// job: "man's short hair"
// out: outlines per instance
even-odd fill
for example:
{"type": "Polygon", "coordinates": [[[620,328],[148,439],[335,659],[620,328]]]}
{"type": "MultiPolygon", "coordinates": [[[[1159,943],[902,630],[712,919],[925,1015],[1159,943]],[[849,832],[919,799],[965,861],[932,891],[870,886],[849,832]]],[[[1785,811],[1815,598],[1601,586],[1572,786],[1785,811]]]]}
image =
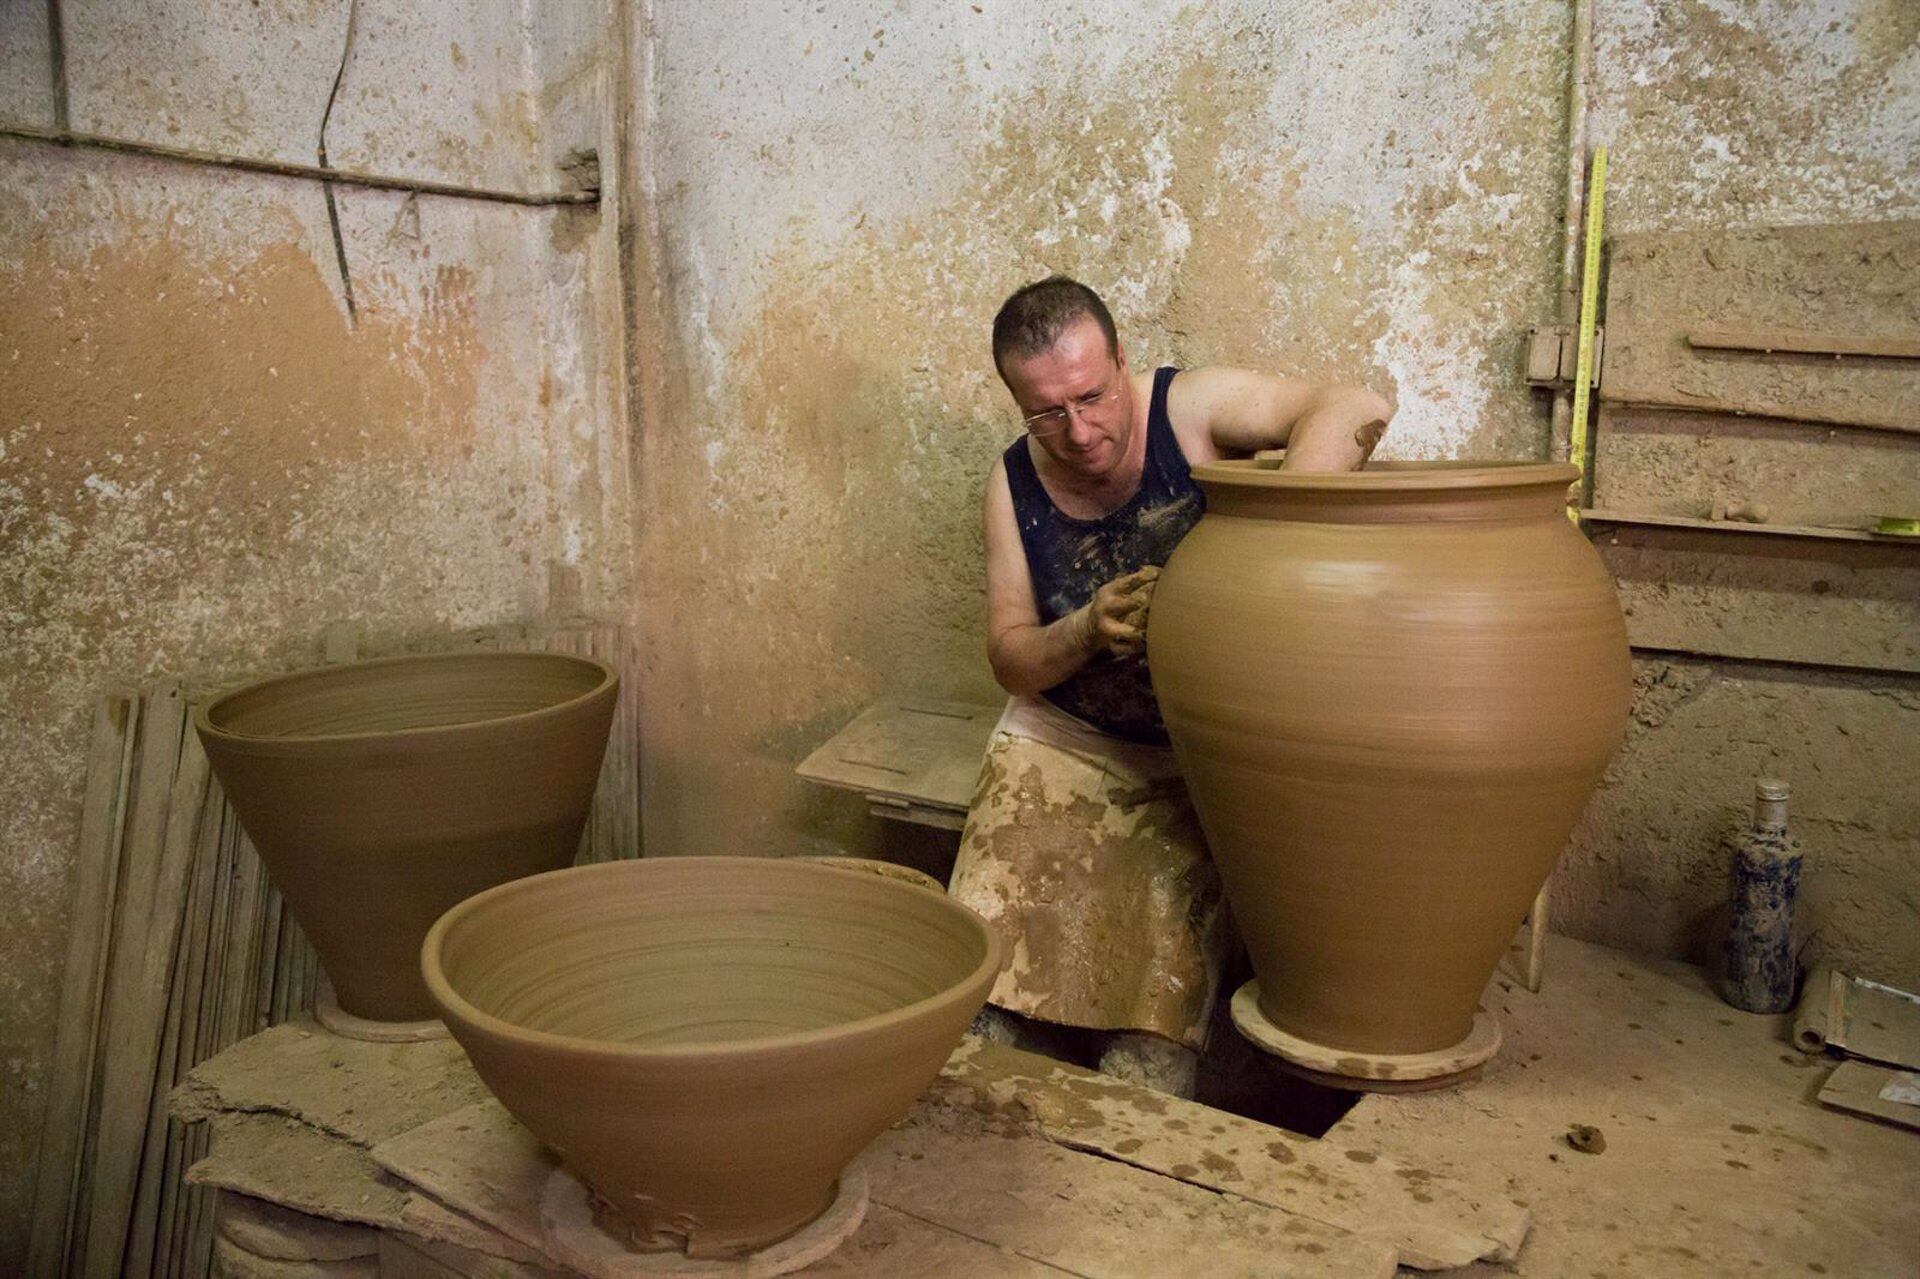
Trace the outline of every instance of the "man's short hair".
{"type": "Polygon", "coordinates": [[[1110,354],[1118,356],[1116,327],[1107,306],[1093,289],[1063,275],[1056,274],[1018,289],[1004,302],[993,322],[992,351],[997,370],[1005,381],[1005,361],[1009,358],[1027,359],[1049,350],[1064,330],[1083,317],[1093,317],[1105,335],[1110,354]]]}

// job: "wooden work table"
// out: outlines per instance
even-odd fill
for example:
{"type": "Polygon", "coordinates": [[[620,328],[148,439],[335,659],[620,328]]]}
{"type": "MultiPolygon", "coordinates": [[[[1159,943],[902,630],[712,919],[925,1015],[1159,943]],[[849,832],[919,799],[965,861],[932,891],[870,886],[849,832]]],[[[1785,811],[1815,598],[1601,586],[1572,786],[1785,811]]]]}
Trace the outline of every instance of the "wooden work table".
{"type": "MultiPolygon", "coordinates": [[[[1911,1206],[1920,1190],[1920,1135],[1821,1107],[1815,1097],[1832,1064],[1790,1048],[1784,1019],[1741,1015],[1717,1001],[1699,970],[1555,937],[1548,989],[1531,995],[1504,964],[1485,1000],[1506,1026],[1507,1044],[1480,1082],[1446,1093],[1366,1097],[1318,1141],[1011,1049],[967,1039],[916,1109],[863,1155],[872,1203],[862,1228],[807,1276],[1390,1276],[1398,1267],[1467,1267],[1473,1275],[1821,1274],[1914,1274],[1920,1259],[1911,1206]],[[1572,1124],[1599,1127],[1606,1149],[1584,1154],[1566,1142],[1572,1124]]],[[[223,1232],[294,1251],[276,1270],[224,1244],[229,1275],[281,1275],[308,1226],[329,1261],[298,1270],[299,1275],[525,1279],[558,1273],[541,1253],[537,1198],[551,1159],[491,1100],[454,1043],[372,1044],[338,1038],[310,1025],[284,1025],[203,1063],[174,1096],[177,1117],[212,1124],[211,1152],[191,1176],[224,1192],[223,1232]],[[271,1231],[224,1224],[241,1210],[274,1214],[271,1231]]]]}

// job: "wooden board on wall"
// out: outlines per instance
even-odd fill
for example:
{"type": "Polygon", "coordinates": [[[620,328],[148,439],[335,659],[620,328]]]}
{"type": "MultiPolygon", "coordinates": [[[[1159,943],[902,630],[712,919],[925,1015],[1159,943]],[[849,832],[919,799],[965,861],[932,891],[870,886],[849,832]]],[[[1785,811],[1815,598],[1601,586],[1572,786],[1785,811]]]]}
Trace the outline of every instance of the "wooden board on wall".
{"type": "Polygon", "coordinates": [[[1616,402],[1777,416],[1802,421],[1872,425],[1891,431],[1920,431],[1920,361],[1902,358],[1709,349],[1689,343],[1688,333],[1735,329],[1784,342],[1801,333],[1854,338],[1855,347],[1878,346],[1920,338],[1920,220],[1635,234],[1610,240],[1601,398],[1616,402]]]}
{"type": "Polygon", "coordinates": [[[1854,428],[1824,427],[1800,422],[1603,405],[1594,438],[1593,507],[1639,514],[1706,518],[1716,503],[1764,503],[1772,525],[1865,528],[1881,515],[1920,514],[1920,437],[1854,428]]]}
{"type": "Polygon", "coordinates": [[[1594,542],[1617,582],[1631,642],[1636,647],[1725,657],[1920,674],[1920,546],[1624,526],[1596,528],[1594,542]]]}

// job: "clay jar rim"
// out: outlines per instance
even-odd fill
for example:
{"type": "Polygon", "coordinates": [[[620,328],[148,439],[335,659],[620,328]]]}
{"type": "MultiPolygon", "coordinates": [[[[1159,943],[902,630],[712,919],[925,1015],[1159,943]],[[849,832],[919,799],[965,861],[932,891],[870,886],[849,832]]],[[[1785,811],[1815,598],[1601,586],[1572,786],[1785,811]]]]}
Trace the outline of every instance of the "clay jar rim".
{"type": "Polygon", "coordinates": [[[1497,489],[1552,485],[1562,488],[1579,478],[1579,469],[1570,462],[1549,462],[1470,459],[1433,461],[1376,460],[1359,472],[1304,473],[1277,470],[1278,461],[1263,459],[1233,459],[1193,466],[1192,475],[1198,481],[1238,487],[1300,491],[1405,493],[1469,489],[1497,489]]]}
{"type": "Polygon", "coordinates": [[[942,1006],[964,1002],[971,988],[998,975],[1005,945],[998,932],[978,914],[946,894],[888,877],[791,858],[689,856],[633,859],[564,868],[504,883],[470,897],[444,913],[428,932],[421,951],[421,968],[429,992],[450,1020],[461,1020],[492,1036],[529,1047],[584,1055],[599,1061],[652,1065],[720,1063],[786,1049],[797,1049],[871,1036],[938,1011],[942,1006]],[[935,901],[966,920],[985,944],[982,960],[962,977],[936,993],[896,1009],[816,1029],[703,1044],[652,1047],[587,1038],[526,1027],[481,1010],[455,991],[442,968],[441,952],[447,932],[495,898],[528,891],[534,886],[562,876],[633,875],[638,867],[666,862],[739,868],[742,864],[780,867],[776,872],[829,877],[889,892],[918,895],[935,901]]]}
{"type": "Polygon", "coordinates": [[[604,662],[580,655],[532,651],[487,651],[404,655],[331,665],[267,676],[231,688],[197,707],[193,717],[196,730],[204,736],[255,749],[268,745],[292,750],[444,738],[499,728],[518,729],[569,716],[581,706],[604,696],[618,683],[619,674],[604,662]],[[492,715],[451,723],[354,732],[301,734],[238,732],[215,723],[214,716],[233,701],[271,687],[340,678],[363,671],[395,666],[461,662],[481,664],[535,661],[586,666],[598,671],[600,678],[591,689],[534,709],[506,715],[492,715]]]}

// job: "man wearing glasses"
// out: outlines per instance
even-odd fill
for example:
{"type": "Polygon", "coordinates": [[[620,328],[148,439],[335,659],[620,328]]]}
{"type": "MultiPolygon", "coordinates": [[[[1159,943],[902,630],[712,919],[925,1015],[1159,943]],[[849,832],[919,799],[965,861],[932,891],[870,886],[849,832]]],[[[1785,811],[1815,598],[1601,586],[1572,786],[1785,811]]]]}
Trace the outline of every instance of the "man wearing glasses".
{"type": "Polygon", "coordinates": [[[1363,387],[1297,380],[1232,368],[1130,370],[1107,307],[1089,287],[1057,275],[1017,290],[994,319],[992,354],[1026,427],[988,477],[985,504],[989,661],[1010,700],[989,747],[952,878],[951,892],[1004,929],[1011,951],[981,1025],[990,1036],[1066,1047],[1049,1025],[1105,1032],[1097,1047],[1102,1071],[1188,1097],[1231,939],[1217,878],[1168,744],[1145,663],[1146,618],[1156,574],[1205,507],[1190,465],[1285,447],[1287,470],[1356,470],[1371,453],[1393,411],[1381,396],[1363,387]]]}

